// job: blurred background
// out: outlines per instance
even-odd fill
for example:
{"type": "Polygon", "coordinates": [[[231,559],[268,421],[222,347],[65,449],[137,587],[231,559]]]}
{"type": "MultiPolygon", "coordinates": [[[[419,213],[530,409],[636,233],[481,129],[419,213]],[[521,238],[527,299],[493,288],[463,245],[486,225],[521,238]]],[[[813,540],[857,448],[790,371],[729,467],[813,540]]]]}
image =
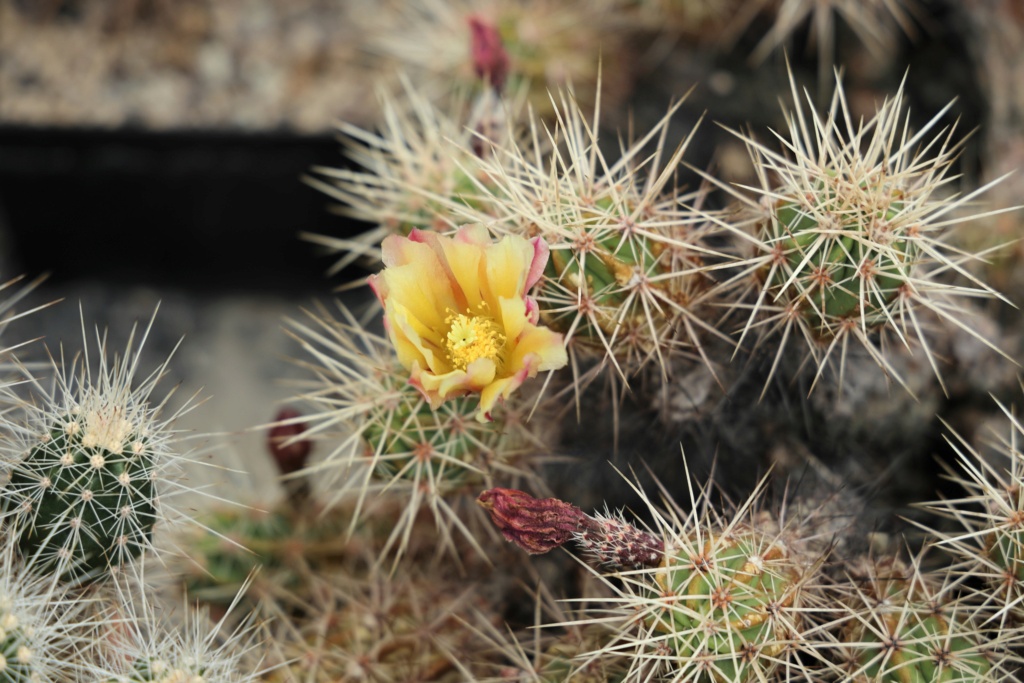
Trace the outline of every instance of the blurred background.
{"type": "MultiPolygon", "coordinates": [[[[201,389],[208,402],[185,419],[185,426],[204,432],[224,432],[240,455],[261,447],[262,435],[242,431],[271,419],[290,393],[281,382],[293,374],[283,316],[301,317],[301,307],[366,274],[356,267],[328,278],[332,258],[299,234],[350,237],[366,228],[331,212],[332,200],[301,181],[312,167],[347,165],[333,128],[341,120],[372,130],[378,124],[380,92],[396,93],[399,73],[441,104],[459,79],[473,80],[472,19],[498,29],[512,57],[511,70],[529,84],[531,104],[543,114],[547,89],[572,84],[582,102],[593,102],[600,65],[602,122],[613,144],[616,130],[645,130],[691,87],[696,88],[676,117],[678,136],[687,133],[702,114],[731,128],[749,128],[763,139],[784,123],[778,101],[790,99],[785,57],[810,98],[828,103],[835,67],[841,68],[854,115],[866,115],[905,78],[913,121],[926,121],[956,97],[945,122],[965,133],[978,127],[959,160],[964,184],[972,187],[1020,166],[1024,152],[1024,2],[1017,0],[565,0],[371,2],[361,0],[0,0],[0,270],[6,277],[49,275],[28,302],[64,301],[14,324],[6,343],[42,336],[47,347],[79,349],[82,327],[110,326],[112,349],[120,347],[135,320],[146,321],[161,301],[148,350],[155,366],[185,334],[168,379],[185,397],[201,389]]],[[[707,120],[686,159],[737,183],[750,180],[746,151],[732,135],[707,120]]],[[[1011,248],[989,278],[1013,299],[1020,290],[1018,253],[1011,248]]],[[[1017,204],[1024,193],[1020,177],[1004,182],[988,196],[995,205],[1017,204]]],[[[1010,213],[978,239],[1006,241],[1019,233],[1019,216],[1010,213]]],[[[344,294],[354,304],[367,299],[364,290],[344,294]]]]}

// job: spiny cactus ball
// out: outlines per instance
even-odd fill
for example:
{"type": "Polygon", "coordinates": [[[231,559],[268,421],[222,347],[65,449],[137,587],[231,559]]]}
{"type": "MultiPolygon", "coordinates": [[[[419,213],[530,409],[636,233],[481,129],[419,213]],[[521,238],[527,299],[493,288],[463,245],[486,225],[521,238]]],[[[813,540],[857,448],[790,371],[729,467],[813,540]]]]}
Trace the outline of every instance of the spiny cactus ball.
{"type": "Polygon", "coordinates": [[[535,292],[543,323],[565,335],[569,351],[581,361],[592,360],[628,379],[650,364],[667,374],[671,356],[703,357],[702,342],[715,332],[716,315],[704,307],[716,285],[712,267],[728,258],[710,246],[719,226],[695,208],[703,199],[703,193],[683,194],[676,191],[674,175],[697,128],[669,155],[663,148],[663,142],[681,101],[643,135],[625,146],[619,159],[605,159],[599,140],[600,117],[587,115],[570,94],[561,93],[558,123],[552,136],[560,145],[546,155],[513,148],[514,159],[488,167],[508,216],[494,227],[530,237],[540,236],[550,247],[550,258],[535,292]],[[647,152],[655,140],[661,143],[650,157],[647,152]]]}
{"type": "Polygon", "coordinates": [[[739,133],[748,145],[760,183],[758,200],[730,189],[745,205],[753,227],[752,254],[742,272],[751,274],[756,304],[736,303],[736,308],[749,316],[741,334],[743,338],[756,331],[765,338],[781,339],[773,371],[789,338],[800,339],[820,375],[832,362],[839,366],[840,381],[847,350],[854,343],[866,349],[875,361],[900,383],[904,382],[884,351],[889,343],[913,349],[919,346],[941,383],[939,361],[928,336],[939,322],[960,327],[990,348],[995,344],[980,332],[963,325],[962,301],[1000,295],[967,271],[967,263],[981,257],[959,251],[948,237],[954,224],[965,224],[987,215],[967,204],[986,188],[961,197],[946,190],[955,177],[951,170],[962,143],[954,140],[954,127],[933,133],[949,106],[939,111],[920,131],[912,131],[904,107],[904,86],[878,106],[871,120],[855,121],[840,80],[827,112],[809,111],[791,76],[793,109],[786,113],[789,128],[782,153],[739,133]]]}
{"type": "Polygon", "coordinates": [[[150,547],[154,525],[165,513],[159,501],[178,484],[176,477],[181,458],[172,447],[176,434],[169,426],[187,406],[168,419],[160,417],[164,405],[151,403],[152,392],[166,368],[166,364],[136,383],[140,349],[133,351],[134,329],[124,358],[107,359],[105,339],[101,336],[99,364],[91,368],[88,357],[65,368],[54,361],[55,382],[49,389],[36,382],[37,398],[21,404],[23,419],[14,425],[14,438],[4,444],[14,462],[5,496],[0,506],[23,555],[38,566],[47,566],[70,579],[93,578],[126,565],[150,547]]]}
{"type": "Polygon", "coordinates": [[[957,595],[955,586],[922,573],[917,563],[906,564],[892,557],[859,560],[847,571],[848,612],[842,636],[845,668],[852,680],[874,683],[903,683],[908,680],[924,683],[960,683],[1004,680],[998,669],[999,642],[978,625],[978,608],[957,595]]]}
{"type": "Polygon", "coordinates": [[[755,681],[772,673],[791,640],[800,630],[801,570],[785,546],[754,530],[738,530],[725,534],[708,534],[693,538],[666,554],[663,566],[653,574],[654,581],[644,619],[645,636],[650,640],[648,656],[663,659],[665,668],[675,676],[690,671],[694,681],[716,682],[755,681]]]}

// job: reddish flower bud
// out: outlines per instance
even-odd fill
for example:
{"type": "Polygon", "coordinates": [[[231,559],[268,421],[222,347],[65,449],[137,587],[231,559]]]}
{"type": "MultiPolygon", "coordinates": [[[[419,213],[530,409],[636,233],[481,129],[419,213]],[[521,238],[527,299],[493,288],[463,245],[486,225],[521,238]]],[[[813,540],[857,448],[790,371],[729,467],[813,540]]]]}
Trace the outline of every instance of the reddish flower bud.
{"type": "Polygon", "coordinates": [[[530,554],[542,554],[562,545],[571,539],[587,517],[578,507],[553,498],[537,499],[522,491],[502,488],[494,488],[480,494],[476,502],[490,512],[492,520],[507,540],[514,543],[530,554]]]}
{"type": "MultiPolygon", "coordinates": [[[[313,444],[308,440],[295,438],[306,431],[306,424],[299,422],[291,422],[287,424],[278,424],[271,428],[268,435],[268,447],[282,475],[288,475],[304,468],[313,444]]],[[[300,417],[300,413],[294,409],[285,407],[276,415],[275,422],[281,423],[300,417]]]]}
{"type": "Polygon", "coordinates": [[[503,88],[509,69],[509,59],[499,32],[497,28],[476,16],[471,16],[468,20],[471,32],[471,55],[475,72],[478,77],[489,82],[494,89],[499,91],[503,88]]]}

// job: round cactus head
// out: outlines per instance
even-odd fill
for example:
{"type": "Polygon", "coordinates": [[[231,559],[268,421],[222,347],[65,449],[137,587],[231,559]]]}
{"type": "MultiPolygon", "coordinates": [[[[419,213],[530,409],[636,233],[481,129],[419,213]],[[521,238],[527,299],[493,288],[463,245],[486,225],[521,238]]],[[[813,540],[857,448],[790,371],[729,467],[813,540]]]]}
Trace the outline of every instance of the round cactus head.
{"type": "Polygon", "coordinates": [[[883,683],[946,683],[997,680],[993,659],[998,649],[997,642],[975,624],[977,609],[957,596],[954,589],[922,574],[916,563],[906,564],[894,558],[861,559],[848,570],[847,620],[842,637],[846,670],[853,680],[883,683]]]}
{"type": "MultiPolygon", "coordinates": [[[[660,562],[629,571],[620,570],[605,584],[615,592],[622,620],[611,643],[591,655],[624,654],[630,662],[625,681],[673,680],[700,683],[740,683],[769,680],[781,669],[809,676],[812,665],[821,658],[810,644],[822,610],[816,589],[823,555],[800,534],[800,529],[783,527],[774,515],[759,509],[765,479],[742,506],[721,513],[709,500],[710,487],[691,487],[691,505],[685,509],[669,499],[666,509],[654,503],[638,488],[654,519],[661,541],[660,562]]],[[[606,611],[593,621],[610,624],[606,611]]]]}
{"type": "Polygon", "coordinates": [[[910,279],[918,258],[918,248],[913,240],[918,228],[898,219],[903,208],[900,189],[886,186],[883,178],[855,181],[832,175],[822,182],[821,194],[808,193],[801,199],[775,200],[764,225],[762,238],[773,247],[774,261],[764,267],[768,278],[767,287],[771,297],[796,309],[816,336],[825,339],[840,335],[844,322],[851,321],[869,331],[887,323],[892,315],[893,303],[910,279]]]}
{"type": "Polygon", "coordinates": [[[738,134],[747,144],[759,182],[758,199],[728,188],[744,206],[734,214],[753,250],[740,271],[757,297],[754,305],[739,300],[731,307],[747,317],[740,340],[753,335],[779,340],[773,374],[790,339],[805,345],[804,357],[814,360],[818,379],[831,364],[837,370],[840,386],[848,349],[862,347],[880,367],[912,393],[892,362],[891,347],[919,348],[942,383],[931,337],[935,322],[959,327],[993,349],[993,341],[962,323],[964,300],[1001,296],[967,270],[966,264],[984,255],[967,253],[950,239],[951,227],[991,215],[986,211],[971,212],[968,206],[981,191],[962,196],[945,191],[955,177],[951,171],[962,144],[953,138],[955,126],[936,132],[949,104],[915,133],[904,108],[903,86],[878,106],[872,119],[860,120],[852,115],[841,81],[826,112],[807,111],[811,96],[799,92],[791,74],[792,108],[785,111],[788,127],[780,152],[746,135],[738,134]]]}
{"type": "Polygon", "coordinates": [[[303,349],[316,363],[316,374],[306,395],[311,405],[306,418],[311,439],[327,433],[340,423],[343,427],[342,443],[312,468],[332,483],[329,506],[333,508],[347,499],[357,501],[349,531],[365,520],[373,507],[394,499],[406,508],[393,525],[381,556],[394,552],[399,556],[409,547],[413,525],[423,512],[434,516],[445,539],[438,547],[453,551],[452,535],[472,537],[472,521],[466,518],[467,512],[483,523],[484,519],[472,502],[479,490],[474,486],[494,477],[530,477],[535,467],[535,454],[542,451],[541,438],[526,427],[523,413],[532,406],[513,395],[503,404],[496,404],[490,422],[479,421],[479,400],[474,396],[454,396],[434,407],[410,379],[409,372],[399,363],[389,341],[367,330],[345,308],[339,321],[325,311],[312,315],[312,325],[295,324],[303,349]]]}
{"type": "Polygon", "coordinates": [[[663,565],[654,575],[651,598],[660,608],[645,610],[644,627],[652,649],[660,651],[674,675],[690,670],[695,681],[720,683],[761,680],[772,672],[799,626],[799,601],[801,589],[801,574],[784,545],[770,540],[755,530],[736,531],[732,533],[695,538],[667,553],[663,565]]]}
{"type": "Polygon", "coordinates": [[[618,160],[605,158],[598,135],[600,121],[597,112],[591,118],[569,94],[562,94],[553,138],[561,145],[547,155],[519,153],[506,173],[495,164],[490,172],[506,202],[508,217],[497,229],[540,237],[550,246],[550,258],[535,293],[544,323],[566,335],[569,350],[588,365],[595,363],[627,379],[654,364],[667,375],[673,357],[702,358],[702,341],[716,333],[712,316],[705,307],[716,285],[712,269],[729,257],[715,251],[713,236],[719,229],[710,214],[697,209],[705,193],[682,194],[671,184],[695,130],[670,153],[664,143],[678,104],[645,134],[624,147],[618,160]]]}
{"type": "Polygon", "coordinates": [[[172,492],[181,458],[171,448],[176,434],[169,426],[188,406],[169,418],[161,418],[162,404],[150,403],[151,394],[166,368],[166,363],[135,386],[141,348],[132,352],[133,331],[125,358],[116,357],[108,362],[103,338],[98,366],[92,368],[86,359],[63,368],[55,363],[55,384],[32,402],[22,404],[24,419],[14,424],[16,437],[5,445],[14,456],[7,493],[0,505],[23,555],[38,566],[46,566],[74,581],[98,576],[136,560],[151,544],[154,524],[167,513],[158,502],[172,492]]]}
{"type": "Polygon", "coordinates": [[[10,488],[24,500],[14,523],[19,532],[19,544],[24,555],[46,557],[51,563],[65,565],[75,573],[90,574],[133,560],[149,545],[156,516],[155,464],[147,446],[146,421],[132,421],[137,415],[126,415],[121,405],[94,406],[87,398],[85,411],[79,405],[57,418],[12,472],[10,488]]]}

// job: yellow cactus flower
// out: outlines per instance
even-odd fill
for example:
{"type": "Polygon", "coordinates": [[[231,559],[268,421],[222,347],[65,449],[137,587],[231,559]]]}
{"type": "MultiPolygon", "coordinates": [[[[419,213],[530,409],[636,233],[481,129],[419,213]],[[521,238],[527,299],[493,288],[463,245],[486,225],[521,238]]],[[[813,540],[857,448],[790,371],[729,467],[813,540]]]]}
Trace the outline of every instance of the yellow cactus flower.
{"type": "Polygon", "coordinates": [[[568,362],[561,334],[538,325],[538,304],[526,294],[540,278],[549,254],[544,240],[507,236],[495,243],[484,225],[464,226],[452,237],[414,229],[409,236],[391,235],[382,242],[384,270],[369,281],[384,308],[386,329],[402,365],[411,372],[410,380],[436,408],[447,399],[473,393],[481,394],[477,420],[487,421],[496,402],[508,398],[525,380],[541,371],[560,368],[568,362]]]}

